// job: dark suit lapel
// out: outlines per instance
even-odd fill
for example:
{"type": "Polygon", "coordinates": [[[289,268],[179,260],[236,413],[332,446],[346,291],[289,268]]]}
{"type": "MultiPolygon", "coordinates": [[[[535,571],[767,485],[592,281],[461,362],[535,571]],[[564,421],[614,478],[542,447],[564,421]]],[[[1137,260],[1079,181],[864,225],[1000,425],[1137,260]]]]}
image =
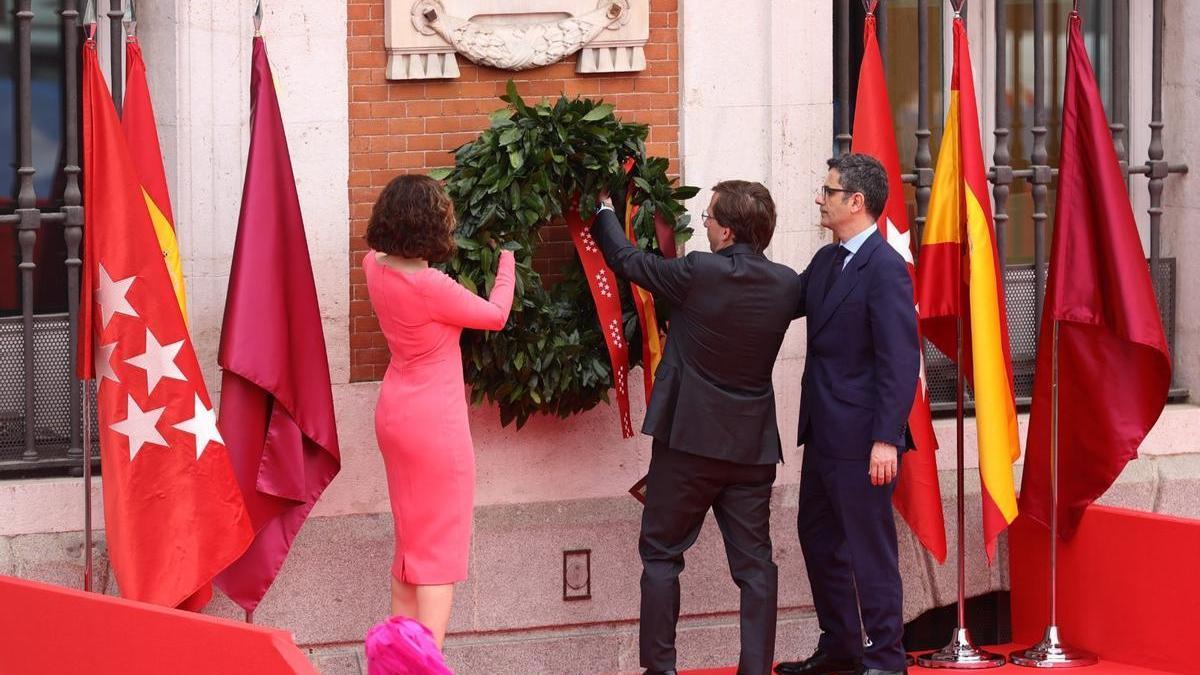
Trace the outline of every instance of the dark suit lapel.
{"type": "Polygon", "coordinates": [[[833,286],[820,304],[820,308],[810,324],[809,329],[810,337],[818,332],[828,321],[836,309],[844,300],[857,283],[860,275],[860,271],[867,263],[871,256],[882,240],[881,236],[876,232],[870,235],[838,276],[833,286]]]}

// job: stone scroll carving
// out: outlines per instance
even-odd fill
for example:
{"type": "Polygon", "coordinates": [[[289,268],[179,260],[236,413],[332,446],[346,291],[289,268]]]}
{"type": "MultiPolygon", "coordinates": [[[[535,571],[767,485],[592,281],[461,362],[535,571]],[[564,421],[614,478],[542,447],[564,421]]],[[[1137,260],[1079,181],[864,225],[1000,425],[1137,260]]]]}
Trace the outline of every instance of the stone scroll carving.
{"type": "Polygon", "coordinates": [[[644,45],[648,37],[649,0],[387,0],[385,7],[385,44],[388,53],[387,76],[391,80],[457,78],[459,74],[456,53],[482,65],[509,70],[523,70],[549,65],[581,51],[576,70],[583,73],[633,72],[645,69],[644,45]]]}

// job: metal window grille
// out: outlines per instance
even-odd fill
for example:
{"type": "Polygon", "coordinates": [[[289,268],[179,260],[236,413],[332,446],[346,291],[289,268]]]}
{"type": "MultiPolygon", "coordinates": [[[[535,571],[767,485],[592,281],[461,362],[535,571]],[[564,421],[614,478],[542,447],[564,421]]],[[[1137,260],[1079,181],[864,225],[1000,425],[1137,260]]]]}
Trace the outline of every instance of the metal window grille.
{"type": "MultiPolygon", "coordinates": [[[[79,72],[80,18],[77,0],[0,0],[0,44],[6,53],[0,59],[4,87],[12,93],[13,157],[1,159],[16,166],[11,185],[0,186],[0,248],[5,254],[0,264],[6,302],[0,321],[0,474],[51,469],[82,468],[84,453],[81,430],[82,385],[75,377],[83,217],[79,152],[80,145],[79,72]],[[47,34],[61,64],[57,89],[49,82],[61,105],[57,159],[50,170],[53,179],[38,175],[41,162],[35,160],[35,145],[43,139],[34,136],[34,102],[47,91],[44,75],[47,34]],[[63,292],[61,301],[43,302],[43,289],[57,287],[63,292]],[[48,270],[66,278],[46,278],[48,270]]],[[[98,457],[98,444],[94,443],[88,454],[98,457]]]]}
{"type": "MultiPolygon", "coordinates": [[[[1008,265],[1004,276],[1017,405],[1029,405],[1037,337],[1046,279],[1048,210],[1054,206],[1048,196],[1058,170],[1049,164],[1046,92],[1046,0],[994,1],[994,20],[995,146],[988,178],[993,186],[993,206],[998,247],[1003,251],[1011,220],[1009,200],[1014,184],[1024,180],[1032,197],[1033,263],[1008,265]],[[1011,154],[1012,132],[1007,97],[1007,14],[1015,4],[1032,5],[1033,93],[1032,145],[1018,169],[1011,154]]],[[[1116,150],[1127,179],[1131,176],[1146,176],[1149,196],[1150,270],[1171,354],[1175,353],[1175,308],[1176,260],[1161,257],[1162,192],[1164,181],[1172,174],[1187,173],[1187,165],[1166,162],[1162,138],[1162,102],[1163,0],[1153,0],[1151,136],[1146,164],[1129,166],[1125,149],[1129,67],[1129,0],[1092,0],[1088,6],[1106,14],[1112,27],[1104,67],[1111,68],[1111,129],[1116,150]]],[[[929,63],[930,40],[940,40],[940,33],[931,33],[930,7],[950,11],[950,4],[916,0],[916,43],[918,84],[916,146],[912,172],[903,175],[903,182],[914,187],[917,240],[923,230],[934,177],[930,122],[930,72],[939,72],[943,63],[929,63]]],[[[857,80],[857,53],[861,54],[861,28],[867,5],[838,0],[835,6],[835,34],[837,38],[835,84],[835,152],[849,153],[852,137],[852,81],[857,80]]],[[[955,409],[955,365],[932,345],[925,344],[926,372],[934,412],[955,409]]],[[[886,55],[889,0],[884,0],[877,9],[880,48],[886,55]]],[[[1171,390],[1171,400],[1187,399],[1187,391],[1176,387],[1171,390]]],[[[968,390],[967,405],[973,404],[968,390]]]]}

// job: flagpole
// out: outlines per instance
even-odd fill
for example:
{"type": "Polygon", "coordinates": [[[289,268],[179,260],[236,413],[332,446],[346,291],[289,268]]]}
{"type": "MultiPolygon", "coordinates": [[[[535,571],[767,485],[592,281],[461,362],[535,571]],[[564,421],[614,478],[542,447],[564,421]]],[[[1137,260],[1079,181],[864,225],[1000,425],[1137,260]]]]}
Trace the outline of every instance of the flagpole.
{"type": "Polygon", "coordinates": [[[123,95],[124,75],[123,71],[124,55],[124,29],[123,20],[127,13],[123,5],[123,0],[111,0],[110,9],[107,15],[109,20],[110,36],[110,88],[114,104],[118,117],[122,116],[123,106],[123,95]]]}
{"type": "Polygon", "coordinates": [[[1059,417],[1059,322],[1056,318],[1053,322],[1052,354],[1050,469],[1051,498],[1050,511],[1049,586],[1050,591],[1049,606],[1049,621],[1042,640],[1029,648],[1012,652],[1009,657],[1015,665],[1040,668],[1091,666],[1098,662],[1097,656],[1090,652],[1065,645],[1061,640],[1057,619],[1057,551],[1058,529],[1058,439],[1059,417]]]}
{"type": "MultiPolygon", "coordinates": [[[[1006,660],[1003,656],[981,650],[974,645],[966,628],[965,609],[965,437],[964,315],[966,304],[964,296],[964,259],[969,249],[969,240],[965,222],[959,222],[959,241],[962,247],[958,258],[956,334],[956,464],[957,568],[957,623],[948,644],[941,649],[918,657],[917,662],[920,666],[937,669],[985,669],[1003,666],[1006,660]]],[[[952,1],[955,18],[959,17],[965,0],[952,1]]]]}
{"type": "Polygon", "coordinates": [[[962,258],[960,255],[959,281],[959,311],[956,321],[957,358],[956,363],[956,416],[957,428],[956,443],[957,459],[956,468],[957,488],[956,501],[957,523],[957,623],[949,643],[941,649],[918,657],[916,662],[922,667],[936,669],[985,669],[1003,666],[1006,660],[1003,656],[981,650],[974,645],[966,628],[965,615],[965,500],[964,495],[965,465],[965,380],[963,371],[964,345],[962,286],[962,258]]]}
{"type": "MultiPolygon", "coordinates": [[[[84,571],[83,588],[86,593],[92,591],[93,569],[92,496],[92,443],[91,412],[92,388],[88,379],[81,377],[83,430],[83,453],[84,527],[84,571]]],[[[96,22],[92,0],[87,0],[84,10],[83,26],[86,41],[95,40],[96,22]]],[[[94,358],[94,354],[82,354],[83,359],[94,358]]],[[[92,298],[83,298],[82,302],[92,302],[92,298]]],[[[91,331],[92,325],[87,325],[84,330],[91,331]]]]}
{"type": "MultiPolygon", "coordinates": [[[[252,15],[252,19],[254,28],[254,39],[261,39],[261,26],[263,18],[262,0],[256,0],[254,11],[252,15]]],[[[254,623],[253,617],[254,613],[254,609],[245,609],[244,614],[244,619],[245,623],[250,624],[254,623]]]]}
{"type": "Polygon", "coordinates": [[[84,550],[85,554],[83,587],[84,591],[92,591],[93,567],[92,500],[92,474],[91,403],[92,397],[90,384],[88,380],[82,380],[83,396],[83,446],[84,524],[84,550]]]}

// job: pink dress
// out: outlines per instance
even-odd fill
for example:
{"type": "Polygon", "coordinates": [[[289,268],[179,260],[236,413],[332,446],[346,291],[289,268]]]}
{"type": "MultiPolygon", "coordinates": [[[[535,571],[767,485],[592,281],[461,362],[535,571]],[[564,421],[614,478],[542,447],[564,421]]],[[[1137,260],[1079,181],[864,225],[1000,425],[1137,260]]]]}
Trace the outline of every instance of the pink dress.
{"type": "Polygon", "coordinates": [[[380,391],[375,420],[377,439],[384,460],[395,529],[395,555],[391,573],[396,579],[412,584],[427,585],[452,583],[466,579],[472,523],[475,476],[474,452],[468,421],[460,341],[462,328],[502,330],[511,308],[514,288],[514,259],[511,252],[503,251],[494,287],[486,300],[465,289],[441,271],[432,268],[406,273],[379,263],[373,250],[368,252],[363,262],[371,302],[389,346],[391,357],[380,391]]]}

